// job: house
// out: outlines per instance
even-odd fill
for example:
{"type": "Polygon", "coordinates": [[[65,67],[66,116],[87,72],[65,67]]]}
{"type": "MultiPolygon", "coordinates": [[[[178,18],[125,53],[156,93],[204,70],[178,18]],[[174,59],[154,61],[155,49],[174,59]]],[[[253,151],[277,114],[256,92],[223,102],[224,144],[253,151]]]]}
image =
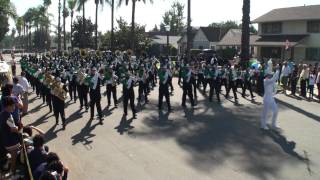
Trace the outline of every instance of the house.
{"type": "Polygon", "coordinates": [[[253,44],[257,47],[257,51],[258,58],[274,58],[283,60],[285,59],[289,59],[309,61],[320,61],[320,5],[313,5],[309,6],[305,6],[285,8],[275,9],[255,19],[252,23],[258,23],[258,35],[261,37],[253,44]]]}
{"type": "MultiPolygon", "coordinates": [[[[186,29],[182,34],[182,35],[178,42],[178,54],[184,54],[186,52],[187,46],[187,34],[186,29]]],[[[192,28],[190,38],[191,44],[191,46],[192,48],[193,40],[199,28],[193,27],[192,28]]]]}
{"type": "Polygon", "coordinates": [[[227,31],[221,28],[207,27],[200,27],[193,39],[192,49],[209,49],[216,50],[217,45],[218,43],[222,38],[226,32],[227,31]]]}
{"type": "Polygon", "coordinates": [[[171,48],[170,54],[172,55],[176,55],[177,54],[178,46],[178,42],[181,38],[181,36],[176,36],[172,34],[171,34],[167,34],[167,32],[154,32],[150,31],[152,32],[147,32],[148,37],[151,39],[151,49],[149,53],[158,56],[161,54],[165,55],[165,54],[169,53],[167,51],[167,45],[169,39],[169,42],[169,44],[171,48]],[[168,40],[168,35],[169,35],[169,38],[168,40]],[[174,50],[175,52],[172,51],[174,50]]]}
{"type": "MultiPolygon", "coordinates": [[[[217,47],[217,49],[222,49],[229,48],[236,49],[236,50],[239,54],[241,50],[241,46],[242,30],[240,29],[229,29],[228,31],[216,45],[217,47]]],[[[261,37],[255,34],[251,34],[250,37],[250,50],[251,50],[250,54],[254,57],[258,56],[257,55],[257,48],[253,45],[256,41],[256,40],[260,38],[261,37]]]]}

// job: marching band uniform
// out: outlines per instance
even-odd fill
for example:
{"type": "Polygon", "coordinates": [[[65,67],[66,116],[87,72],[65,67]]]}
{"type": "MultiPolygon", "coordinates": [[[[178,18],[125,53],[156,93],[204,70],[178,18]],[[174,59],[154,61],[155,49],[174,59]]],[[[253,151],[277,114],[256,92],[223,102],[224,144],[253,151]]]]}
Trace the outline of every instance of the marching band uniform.
{"type": "Polygon", "coordinates": [[[159,76],[159,102],[158,107],[160,111],[162,108],[163,96],[165,96],[166,102],[167,104],[169,113],[171,110],[172,112],[170,101],[169,90],[168,83],[169,85],[168,79],[169,81],[169,70],[164,67],[160,69],[159,76]]]}
{"type": "Polygon", "coordinates": [[[123,97],[124,97],[123,101],[124,115],[127,116],[127,108],[129,100],[130,102],[130,106],[133,114],[133,118],[136,118],[136,113],[134,101],[135,95],[134,96],[134,91],[133,86],[134,88],[135,79],[128,74],[126,74],[126,76],[124,80],[123,81],[123,97]]]}
{"type": "Polygon", "coordinates": [[[192,73],[190,69],[188,68],[190,67],[186,67],[186,69],[184,69],[182,73],[183,81],[183,89],[182,102],[182,106],[185,107],[186,107],[186,96],[188,95],[190,101],[192,106],[195,106],[192,92],[192,73]]]}
{"type": "Polygon", "coordinates": [[[76,97],[77,99],[76,94],[77,89],[76,80],[76,75],[72,72],[74,71],[71,71],[67,72],[68,83],[69,93],[71,100],[74,100],[75,103],[76,101],[76,97]]]}
{"type": "MultiPolygon", "coordinates": [[[[84,105],[87,112],[88,109],[88,98],[89,86],[85,84],[85,82],[79,80],[81,79],[78,79],[77,83],[77,87],[78,93],[80,104],[80,109],[82,109],[84,105]]],[[[82,70],[82,72],[83,74],[85,70],[82,70]]]]}
{"type": "MultiPolygon", "coordinates": [[[[59,118],[59,114],[60,116],[62,121],[63,129],[65,129],[66,123],[65,114],[64,107],[65,109],[65,104],[64,100],[61,99],[54,94],[54,91],[51,91],[52,96],[52,100],[54,115],[56,120],[56,124],[58,124],[59,118]]],[[[62,86],[63,89],[67,92],[66,86],[63,84],[61,84],[61,79],[59,78],[57,78],[58,84],[58,86],[62,86]]]]}
{"type": "Polygon", "coordinates": [[[138,94],[139,92],[138,98],[138,102],[141,103],[142,99],[143,94],[144,96],[146,104],[148,101],[147,95],[148,93],[148,87],[149,85],[147,81],[148,77],[147,73],[146,72],[143,64],[142,64],[139,70],[138,75],[139,79],[138,80],[139,87],[138,88],[138,94]]]}
{"type": "Polygon", "coordinates": [[[228,74],[229,84],[227,89],[226,98],[229,98],[229,93],[231,89],[232,89],[234,96],[234,97],[237,101],[238,97],[237,99],[236,88],[236,82],[237,78],[236,74],[234,70],[234,68],[230,68],[228,72],[228,74]]]}
{"type": "Polygon", "coordinates": [[[111,94],[113,95],[114,105],[116,108],[117,106],[117,94],[116,96],[117,92],[117,87],[116,85],[118,77],[115,75],[111,68],[109,68],[106,73],[105,76],[106,83],[108,104],[107,107],[109,107],[111,103],[111,94]]]}
{"type": "Polygon", "coordinates": [[[252,90],[252,82],[251,84],[252,78],[252,73],[253,73],[250,69],[246,69],[245,73],[244,74],[244,82],[242,96],[243,97],[245,98],[246,94],[246,89],[248,89],[250,93],[252,99],[254,99],[254,96],[252,90]]]}
{"type": "Polygon", "coordinates": [[[94,107],[96,106],[100,123],[101,125],[102,123],[102,118],[101,101],[101,96],[100,87],[102,78],[101,78],[100,74],[96,72],[96,68],[94,66],[92,69],[91,76],[90,93],[89,91],[90,97],[90,119],[93,119],[94,117],[94,107]]]}

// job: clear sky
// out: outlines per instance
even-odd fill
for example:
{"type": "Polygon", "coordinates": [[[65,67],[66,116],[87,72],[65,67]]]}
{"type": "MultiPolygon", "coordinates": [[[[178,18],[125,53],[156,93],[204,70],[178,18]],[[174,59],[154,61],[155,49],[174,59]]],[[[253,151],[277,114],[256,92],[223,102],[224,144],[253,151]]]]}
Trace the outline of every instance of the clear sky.
{"type": "MultiPolygon", "coordinates": [[[[233,20],[241,22],[242,14],[242,4],[243,0],[192,0],[192,7],[191,11],[192,17],[192,26],[206,26],[211,23],[229,20],[233,20]]],[[[168,10],[173,2],[178,1],[184,4],[187,4],[187,0],[154,0],[153,4],[148,3],[146,4],[140,3],[142,2],[137,3],[136,12],[136,22],[143,25],[146,25],[147,30],[151,30],[156,24],[159,25],[162,19],[164,12],[168,10]]],[[[251,0],[251,18],[252,20],[264,14],[273,9],[277,8],[297,6],[320,4],[319,0],[251,0]]],[[[104,9],[99,8],[98,25],[99,31],[104,31],[110,30],[111,24],[111,13],[109,5],[105,5],[104,9]]],[[[18,15],[23,15],[28,8],[37,6],[42,3],[42,0],[11,0],[16,6],[18,15]]],[[[127,6],[123,6],[116,9],[115,14],[115,18],[122,17],[129,22],[131,22],[131,3],[127,6]]],[[[86,17],[90,17],[93,22],[95,22],[95,7],[94,0],[87,0],[89,1],[86,5],[86,17]]],[[[58,0],[52,0],[52,4],[49,8],[49,12],[54,15],[51,21],[53,24],[57,24],[58,18],[57,14],[58,8],[58,0]]],[[[66,30],[70,31],[70,18],[68,16],[66,30]]],[[[187,11],[187,6],[185,6],[185,18],[187,11]]],[[[78,12],[74,15],[81,15],[81,12],[78,12]]],[[[12,28],[14,23],[11,20],[11,26],[12,28]]]]}

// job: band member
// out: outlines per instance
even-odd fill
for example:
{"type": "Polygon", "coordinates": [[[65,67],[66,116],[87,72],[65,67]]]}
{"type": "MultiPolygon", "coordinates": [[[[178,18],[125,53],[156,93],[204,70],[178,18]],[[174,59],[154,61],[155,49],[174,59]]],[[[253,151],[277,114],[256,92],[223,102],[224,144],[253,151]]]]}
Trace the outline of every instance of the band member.
{"type": "Polygon", "coordinates": [[[82,71],[81,69],[79,73],[78,71],[77,83],[77,87],[78,93],[80,104],[80,111],[85,105],[85,110],[87,111],[89,106],[88,105],[88,98],[89,86],[89,82],[87,85],[86,82],[83,81],[86,79],[79,79],[82,78],[86,78],[84,77],[80,77],[80,75],[81,75],[85,76],[86,72],[85,74],[85,69],[82,69],[82,71]]]}
{"type": "Polygon", "coordinates": [[[236,83],[237,77],[234,67],[230,67],[232,68],[229,68],[228,73],[228,81],[229,83],[226,94],[226,98],[229,98],[229,94],[231,89],[232,89],[234,96],[235,100],[239,99],[237,98],[236,89],[236,83]]]}
{"type": "Polygon", "coordinates": [[[148,88],[149,84],[147,80],[148,79],[148,75],[145,69],[143,63],[139,69],[138,74],[138,94],[139,92],[138,99],[138,103],[141,104],[143,95],[144,97],[145,103],[148,103],[148,97],[147,99],[148,92],[148,88]]]}
{"type": "Polygon", "coordinates": [[[114,105],[117,109],[117,81],[118,77],[115,74],[111,67],[110,67],[106,69],[105,76],[107,95],[108,103],[107,107],[110,107],[111,103],[111,94],[112,94],[114,102],[114,105]]]}
{"type": "Polygon", "coordinates": [[[246,94],[246,90],[248,89],[250,93],[252,99],[254,99],[255,96],[253,95],[252,88],[252,78],[253,72],[249,69],[251,68],[247,68],[244,74],[244,84],[243,88],[242,97],[245,98],[246,94]]]}
{"type": "Polygon", "coordinates": [[[65,110],[65,100],[60,97],[57,93],[58,89],[62,90],[60,89],[62,88],[66,93],[67,91],[66,85],[61,83],[61,79],[59,77],[55,79],[58,83],[56,89],[52,90],[51,92],[52,96],[52,100],[54,115],[56,120],[56,124],[58,124],[59,120],[59,115],[60,115],[62,122],[63,129],[65,129],[66,124],[65,113],[64,108],[65,110]]]}
{"type": "Polygon", "coordinates": [[[164,67],[166,66],[162,66],[159,73],[159,104],[158,106],[159,110],[163,110],[162,109],[163,96],[165,96],[166,101],[168,108],[169,113],[171,111],[172,111],[170,103],[169,88],[168,86],[169,82],[168,83],[169,77],[169,70],[164,67]]]}
{"type": "Polygon", "coordinates": [[[186,107],[186,97],[188,94],[189,99],[191,103],[191,106],[194,107],[195,105],[192,92],[192,74],[190,67],[187,65],[184,69],[182,73],[183,83],[183,89],[182,102],[182,106],[185,107],[186,107]]]}
{"type": "Polygon", "coordinates": [[[123,95],[124,99],[123,100],[124,116],[127,116],[127,109],[128,103],[130,100],[130,105],[133,115],[134,120],[136,117],[136,113],[134,101],[135,96],[134,93],[134,89],[133,89],[135,81],[134,77],[130,76],[130,74],[126,72],[125,77],[122,83],[123,83],[123,95]]]}
{"type": "Polygon", "coordinates": [[[309,75],[309,70],[307,66],[308,65],[303,65],[303,69],[300,75],[300,79],[301,95],[302,97],[306,97],[307,91],[307,82],[309,75]]]}
{"type": "Polygon", "coordinates": [[[216,64],[211,70],[212,81],[211,83],[210,90],[209,101],[212,102],[212,97],[214,93],[213,91],[215,91],[218,102],[220,102],[220,78],[219,76],[220,72],[217,67],[216,64]]]}
{"type": "Polygon", "coordinates": [[[101,98],[100,85],[103,78],[100,75],[95,67],[94,66],[91,70],[91,74],[90,89],[90,93],[89,91],[90,97],[90,119],[92,120],[94,117],[94,107],[96,106],[98,114],[100,124],[103,124],[102,119],[103,121],[101,106],[101,98]]]}
{"type": "Polygon", "coordinates": [[[72,67],[71,71],[67,71],[68,86],[69,90],[69,95],[71,99],[71,102],[73,99],[75,103],[76,101],[76,97],[77,99],[76,94],[77,89],[76,80],[76,74],[74,74],[74,70],[72,67]]]}
{"type": "Polygon", "coordinates": [[[265,130],[266,130],[270,129],[267,127],[267,115],[270,110],[271,110],[273,114],[272,117],[272,128],[277,128],[276,125],[276,121],[278,113],[278,108],[274,98],[275,90],[275,84],[279,77],[279,66],[277,66],[276,71],[277,72],[273,75],[272,76],[272,72],[269,71],[264,80],[264,90],[263,105],[264,103],[263,110],[261,120],[261,128],[265,130]]]}

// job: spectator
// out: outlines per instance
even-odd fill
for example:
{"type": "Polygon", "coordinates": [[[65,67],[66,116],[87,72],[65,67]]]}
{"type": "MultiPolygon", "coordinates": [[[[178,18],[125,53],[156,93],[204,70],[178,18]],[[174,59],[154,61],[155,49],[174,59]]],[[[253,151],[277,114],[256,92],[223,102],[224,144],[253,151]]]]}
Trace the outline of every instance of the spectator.
{"type": "Polygon", "coordinates": [[[22,110],[23,115],[26,115],[28,112],[28,89],[30,86],[28,80],[26,78],[26,74],[23,70],[23,72],[21,72],[21,76],[19,80],[19,82],[23,88],[24,90],[24,92],[22,96],[22,101],[24,105],[23,109],[22,110]]]}
{"type": "MultiPolygon", "coordinates": [[[[13,85],[11,84],[7,84],[3,87],[2,92],[2,99],[7,96],[11,97],[15,103],[15,108],[13,112],[11,113],[16,125],[20,128],[18,129],[22,128],[22,125],[20,115],[20,110],[18,109],[22,109],[23,105],[23,104],[19,96],[17,97],[12,94],[13,85]]],[[[2,103],[2,100],[1,101],[2,103]]]]}
{"type": "Polygon", "coordinates": [[[35,135],[33,138],[33,145],[34,149],[29,153],[29,159],[32,172],[41,164],[45,162],[47,157],[47,153],[44,148],[44,139],[42,135],[35,135]]]}
{"type": "Polygon", "coordinates": [[[13,95],[17,96],[18,98],[18,96],[22,97],[24,93],[24,89],[20,83],[19,85],[19,79],[16,77],[14,77],[13,80],[13,86],[12,91],[13,95]]]}
{"type": "Polygon", "coordinates": [[[309,96],[309,100],[313,99],[314,93],[314,86],[316,78],[316,76],[314,72],[310,72],[309,79],[309,85],[308,87],[310,95],[309,96]]]}
{"type": "Polygon", "coordinates": [[[3,145],[7,151],[8,151],[11,156],[10,167],[11,172],[14,173],[16,168],[16,165],[17,153],[20,147],[20,139],[19,134],[18,127],[12,116],[12,114],[15,110],[15,103],[14,99],[8,96],[3,98],[2,97],[2,102],[3,110],[0,114],[0,128],[1,126],[0,135],[1,140],[3,143],[3,145]]]}

